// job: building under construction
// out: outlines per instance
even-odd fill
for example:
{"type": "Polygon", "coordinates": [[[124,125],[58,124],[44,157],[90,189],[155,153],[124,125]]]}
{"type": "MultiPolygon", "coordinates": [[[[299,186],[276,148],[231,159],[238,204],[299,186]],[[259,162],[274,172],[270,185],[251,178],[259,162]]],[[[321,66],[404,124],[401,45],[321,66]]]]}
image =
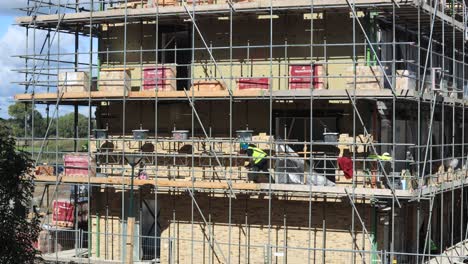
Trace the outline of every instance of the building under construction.
{"type": "Polygon", "coordinates": [[[31,152],[36,165],[37,205],[43,215],[43,229],[37,245],[46,260],[104,263],[465,263],[467,252],[468,195],[464,192],[468,168],[466,116],[468,90],[466,42],[468,9],[464,0],[81,0],[28,0],[24,16],[16,19],[27,35],[25,54],[15,54],[25,62],[17,71],[23,73],[25,92],[14,97],[17,102],[34,106],[45,105],[48,126],[44,136],[35,133],[34,114],[24,137],[18,141],[31,152]],[[253,160],[240,145],[257,146],[266,153],[267,168],[260,172],[244,167],[253,160]],[[52,120],[68,109],[74,109],[74,137],[60,136],[59,127],[66,125],[52,120]],[[86,137],[78,134],[78,115],[87,116],[86,137]]]}

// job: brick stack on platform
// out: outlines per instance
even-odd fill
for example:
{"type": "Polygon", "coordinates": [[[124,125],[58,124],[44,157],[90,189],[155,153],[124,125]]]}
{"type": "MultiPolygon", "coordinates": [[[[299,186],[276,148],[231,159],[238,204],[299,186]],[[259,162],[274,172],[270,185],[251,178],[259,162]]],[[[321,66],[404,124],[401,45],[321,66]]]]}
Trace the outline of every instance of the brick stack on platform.
{"type": "Polygon", "coordinates": [[[184,2],[188,5],[193,5],[194,3],[194,1],[197,5],[204,4],[212,4],[216,1],[214,0],[185,0],[187,1],[182,1],[184,2]]]}
{"type": "Polygon", "coordinates": [[[240,78],[237,80],[238,90],[268,90],[270,86],[269,78],[259,78],[248,77],[244,78],[240,78]]]}
{"type": "Polygon", "coordinates": [[[178,4],[178,1],[176,0],[148,0],[148,4],[147,2],[146,7],[152,8],[153,7],[160,6],[158,7],[170,6],[174,6],[178,4]]]}
{"type": "Polygon", "coordinates": [[[226,90],[226,86],[225,83],[217,80],[196,80],[198,81],[194,81],[193,86],[190,88],[196,91],[221,91],[226,90]]]}
{"type": "Polygon", "coordinates": [[[323,76],[325,72],[323,65],[319,64],[309,65],[311,64],[300,64],[296,65],[289,65],[289,90],[304,89],[321,89],[325,88],[325,84],[323,76]]]}
{"type": "Polygon", "coordinates": [[[92,177],[96,176],[96,163],[93,158],[89,157],[87,153],[72,153],[64,155],[64,172],[65,176],[88,177],[88,176],[92,177]]]}
{"type": "Polygon", "coordinates": [[[70,201],[66,200],[54,200],[53,203],[52,220],[52,224],[56,226],[63,227],[73,227],[75,218],[74,215],[74,206],[70,201]]]}
{"type": "Polygon", "coordinates": [[[131,90],[131,68],[109,68],[105,69],[101,69],[100,76],[98,81],[99,91],[103,91],[120,93],[125,94],[131,90]]]}
{"type": "Polygon", "coordinates": [[[149,90],[155,90],[156,88],[160,91],[173,91],[177,90],[176,71],[176,65],[159,65],[156,67],[145,67],[143,70],[143,82],[142,89],[146,91],[149,90]]]}
{"type": "Polygon", "coordinates": [[[351,66],[346,70],[345,75],[348,77],[346,81],[346,88],[353,89],[356,81],[356,89],[384,89],[384,74],[379,66],[356,66],[356,80],[354,80],[354,73],[354,68],[351,66]]]}
{"type": "Polygon", "coordinates": [[[70,92],[86,92],[90,90],[90,83],[89,74],[86,72],[62,72],[58,74],[58,89],[59,93],[70,92]]]}

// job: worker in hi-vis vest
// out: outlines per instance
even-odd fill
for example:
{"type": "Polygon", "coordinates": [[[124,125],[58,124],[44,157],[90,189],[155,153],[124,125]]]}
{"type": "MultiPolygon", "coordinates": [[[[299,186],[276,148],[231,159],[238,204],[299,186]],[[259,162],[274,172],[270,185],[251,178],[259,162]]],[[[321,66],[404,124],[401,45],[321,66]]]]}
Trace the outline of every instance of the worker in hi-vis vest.
{"type": "MultiPolygon", "coordinates": [[[[254,172],[266,172],[268,173],[267,153],[262,150],[263,149],[258,148],[254,145],[246,143],[241,143],[241,149],[245,151],[248,156],[251,157],[251,162],[250,160],[249,164],[245,167],[254,172]]],[[[257,181],[258,177],[258,175],[254,175],[253,179],[249,176],[249,180],[253,180],[255,182],[257,181]]]]}

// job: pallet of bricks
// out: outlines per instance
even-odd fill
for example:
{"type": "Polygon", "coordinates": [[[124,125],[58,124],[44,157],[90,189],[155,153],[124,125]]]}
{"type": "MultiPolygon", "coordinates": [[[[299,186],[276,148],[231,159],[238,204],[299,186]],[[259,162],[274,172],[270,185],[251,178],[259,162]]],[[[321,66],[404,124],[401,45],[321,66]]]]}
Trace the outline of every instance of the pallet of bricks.
{"type": "MultiPolygon", "coordinates": [[[[151,7],[162,6],[172,6],[179,5],[179,3],[185,3],[188,5],[193,5],[194,1],[192,0],[148,0],[147,4],[144,6],[151,8],[151,7]]],[[[197,5],[204,4],[211,4],[215,3],[215,0],[197,0],[196,3],[197,5]]]]}
{"type": "Polygon", "coordinates": [[[221,81],[210,79],[206,79],[208,80],[195,80],[193,83],[193,87],[192,85],[191,90],[203,92],[201,91],[223,91],[227,89],[226,87],[227,87],[225,83],[221,81]]]}
{"type": "Polygon", "coordinates": [[[59,93],[80,92],[86,92],[90,91],[90,78],[88,73],[86,72],[60,72],[58,75],[58,91],[59,93]]]}
{"type": "Polygon", "coordinates": [[[147,3],[149,1],[147,0],[125,0],[127,1],[122,1],[122,2],[112,6],[108,7],[108,9],[126,9],[124,8],[131,9],[146,7],[149,7],[147,3]]]}
{"type": "Polygon", "coordinates": [[[304,89],[324,89],[325,87],[324,70],[324,66],[320,64],[312,64],[314,65],[306,64],[294,64],[289,66],[289,90],[304,89]]]}
{"type": "Polygon", "coordinates": [[[70,201],[62,199],[63,200],[54,200],[52,205],[53,209],[52,214],[52,225],[59,227],[69,227],[69,228],[73,227],[75,218],[75,210],[74,206],[70,201]]]}
{"type": "Polygon", "coordinates": [[[85,177],[96,177],[96,164],[95,160],[86,153],[72,153],[64,155],[64,176],[85,177]]]}
{"type": "Polygon", "coordinates": [[[102,68],[99,74],[98,86],[98,90],[108,92],[114,92],[120,95],[121,94],[127,95],[131,90],[131,71],[134,68],[130,68],[102,68]]]}
{"type": "Polygon", "coordinates": [[[354,89],[355,84],[357,89],[371,89],[375,90],[384,88],[384,74],[380,66],[356,66],[356,80],[354,77],[354,67],[350,66],[345,72],[345,76],[347,76],[346,86],[350,89],[354,89]]]}
{"type": "Polygon", "coordinates": [[[184,2],[188,5],[193,5],[195,3],[196,5],[205,4],[206,4],[223,3],[225,1],[213,0],[185,0],[181,1],[184,2]]]}
{"type": "Polygon", "coordinates": [[[238,90],[242,91],[243,90],[269,90],[270,84],[269,78],[263,77],[242,77],[237,80],[237,86],[238,90]]]}
{"type": "Polygon", "coordinates": [[[146,5],[145,3],[145,7],[149,8],[153,8],[158,6],[160,7],[169,6],[173,6],[178,5],[178,0],[148,0],[147,3],[146,5]]]}
{"type": "Polygon", "coordinates": [[[143,68],[143,79],[142,90],[145,91],[158,89],[160,91],[177,91],[177,84],[176,75],[177,77],[176,65],[170,64],[165,64],[163,65],[158,65],[157,67],[151,66],[147,66],[143,68]]]}

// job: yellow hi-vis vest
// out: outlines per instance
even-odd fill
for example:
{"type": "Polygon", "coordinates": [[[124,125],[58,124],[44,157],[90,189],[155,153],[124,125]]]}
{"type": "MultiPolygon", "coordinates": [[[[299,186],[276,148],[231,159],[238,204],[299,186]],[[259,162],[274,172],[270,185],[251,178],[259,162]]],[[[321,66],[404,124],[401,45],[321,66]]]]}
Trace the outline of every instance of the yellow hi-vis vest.
{"type": "Polygon", "coordinates": [[[252,158],[254,162],[254,164],[258,164],[261,160],[267,156],[267,155],[264,151],[258,148],[253,147],[249,147],[247,148],[253,151],[252,156],[252,158]]]}

